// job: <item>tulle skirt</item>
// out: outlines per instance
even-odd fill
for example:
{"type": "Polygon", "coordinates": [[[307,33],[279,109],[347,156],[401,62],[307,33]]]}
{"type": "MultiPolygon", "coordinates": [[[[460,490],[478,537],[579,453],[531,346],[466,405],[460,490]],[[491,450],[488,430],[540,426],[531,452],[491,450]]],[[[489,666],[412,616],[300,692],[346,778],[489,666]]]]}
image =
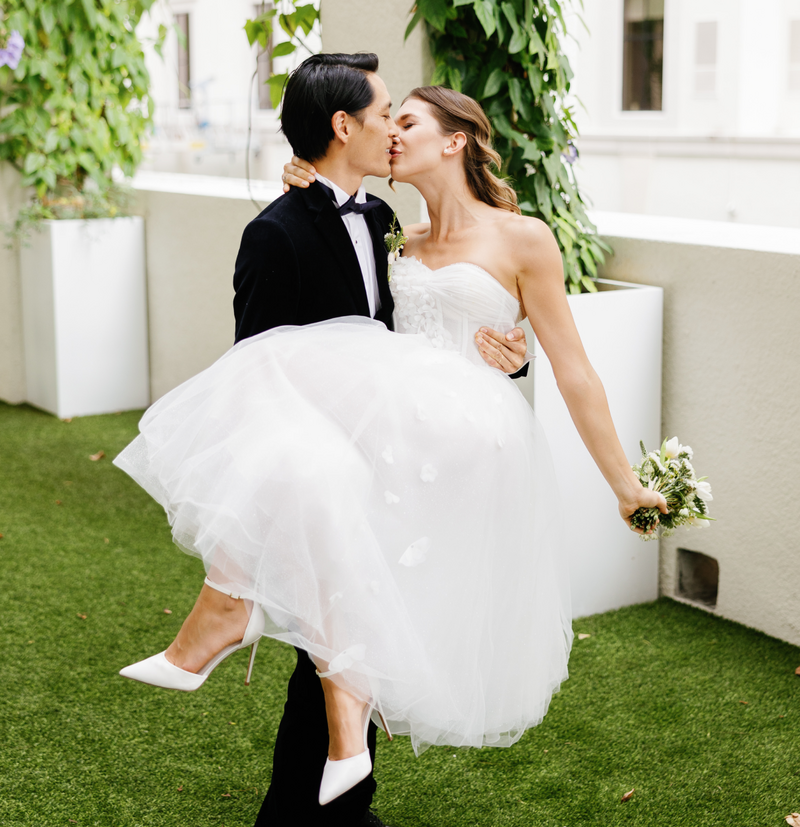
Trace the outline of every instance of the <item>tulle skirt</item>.
{"type": "Polygon", "coordinates": [[[139,435],[114,461],[165,507],[177,545],[202,559],[214,582],[230,585],[263,606],[268,618],[268,635],[298,647],[336,673],[334,678],[357,696],[376,702],[395,733],[410,734],[417,753],[431,744],[508,746],[543,719],[551,697],[565,678],[572,636],[566,569],[561,542],[561,509],[546,439],[528,404],[508,376],[447,350],[435,349],[423,335],[396,335],[374,320],[349,317],[304,327],[281,327],[242,341],[209,368],[158,400],[141,419],[139,435]]]}

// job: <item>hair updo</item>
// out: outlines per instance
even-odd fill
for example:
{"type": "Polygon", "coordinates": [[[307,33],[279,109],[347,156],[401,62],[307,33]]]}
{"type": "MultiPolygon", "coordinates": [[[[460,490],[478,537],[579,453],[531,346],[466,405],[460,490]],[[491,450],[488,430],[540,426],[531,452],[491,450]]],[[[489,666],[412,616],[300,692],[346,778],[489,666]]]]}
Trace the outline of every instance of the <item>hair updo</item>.
{"type": "Polygon", "coordinates": [[[466,135],[467,141],[463,151],[463,160],[468,186],[475,197],[488,205],[520,214],[516,193],[512,187],[493,173],[489,168],[492,164],[499,170],[501,166],[501,158],[491,145],[491,125],[481,106],[473,99],[457,91],[441,86],[425,86],[413,89],[405,99],[419,99],[429,105],[431,113],[446,136],[460,131],[466,135]]]}

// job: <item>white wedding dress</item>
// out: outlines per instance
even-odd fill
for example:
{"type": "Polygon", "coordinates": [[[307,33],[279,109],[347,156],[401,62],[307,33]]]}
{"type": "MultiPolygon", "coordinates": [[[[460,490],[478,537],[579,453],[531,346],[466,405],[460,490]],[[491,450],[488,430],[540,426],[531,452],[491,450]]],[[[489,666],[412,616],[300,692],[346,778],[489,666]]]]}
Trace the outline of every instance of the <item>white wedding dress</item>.
{"type": "Polygon", "coordinates": [[[395,334],[374,320],[351,316],[302,327],[279,327],[240,342],[206,370],[164,396],[147,411],[140,424],[141,434],[114,461],[165,507],[178,546],[202,559],[214,582],[232,587],[262,605],[269,618],[266,634],[302,648],[337,672],[336,678],[356,694],[377,703],[395,733],[410,735],[417,753],[431,744],[508,746],[544,717],[552,695],[565,678],[572,637],[566,569],[560,540],[562,516],[546,438],[514,381],[484,363],[473,340],[481,324],[506,332],[519,320],[519,305],[497,280],[476,265],[459,262],[433,271],[414,258],[401,258],[393,267],[391,287],[395,303],[395,334]]]}

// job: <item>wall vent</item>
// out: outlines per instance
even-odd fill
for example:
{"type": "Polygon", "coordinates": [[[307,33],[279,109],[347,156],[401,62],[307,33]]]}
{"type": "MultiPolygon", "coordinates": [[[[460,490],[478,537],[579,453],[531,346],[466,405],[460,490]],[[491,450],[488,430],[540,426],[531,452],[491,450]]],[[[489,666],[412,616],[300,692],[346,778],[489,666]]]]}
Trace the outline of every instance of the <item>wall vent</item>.
{"type": "Polygon", "coordinates": [[[701,553],[679,548],[678,553],[678,568],[677,597],[700,605],[706,608],[716,609],[719,578],[719,565],[716,559],[701,553]]]}

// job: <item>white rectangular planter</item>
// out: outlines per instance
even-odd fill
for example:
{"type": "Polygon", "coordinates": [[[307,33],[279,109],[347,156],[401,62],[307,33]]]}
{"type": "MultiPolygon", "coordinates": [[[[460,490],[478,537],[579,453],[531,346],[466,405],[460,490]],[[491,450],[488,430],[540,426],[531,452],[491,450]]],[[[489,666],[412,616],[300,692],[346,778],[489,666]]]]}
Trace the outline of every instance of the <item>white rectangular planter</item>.
{"type": "Polygon", "coordinates": [[[62,418],[146,407],[149,403],[149,371],[143,218],[137,217],[105,219],[45,221],[40,231],[32,233],[29,246],[21,248],[21,266],[23,329],[28,402],[62,418]]]}
{"type": "MultiPolygon", "coordinates": [[[[580,617],[654,599],[658,596],[658,541],[643,542],[625,526],[618,514],[617,501],[582,442],[557,387],[550,363],[537,341],[535,345],[536,358],[528,379],[518,381],[547,434],[562,494],[571,578],[573,612],[580,617]]],[[[615,426],[630,463],[640,459],[639,439],[650,449],[660,446],[663,289],[600,279],[598,293],[570,296],[568,300],[579,332],[589,358],[605,388],[615,426]]]]}

